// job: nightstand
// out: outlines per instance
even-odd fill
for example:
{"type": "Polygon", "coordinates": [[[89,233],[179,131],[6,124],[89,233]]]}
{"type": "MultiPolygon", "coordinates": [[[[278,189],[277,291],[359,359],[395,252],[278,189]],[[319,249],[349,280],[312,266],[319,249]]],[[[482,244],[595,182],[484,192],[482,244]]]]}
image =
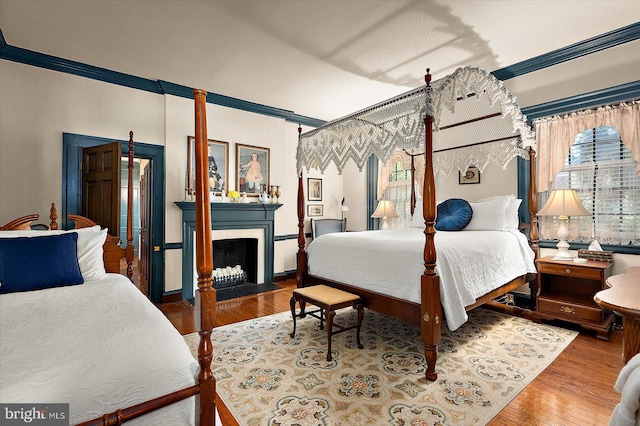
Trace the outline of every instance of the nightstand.
{"type": "Polygon", "coordinates": [[[596,331],[598,339],[608,340],[609,333],[614,316],[613,312],[606,311],[593,300],[594,295],[599,291],[606,288],[606,280],[611,275],[612,263],[589,260],[582,264],[571,261],[555,260],[551,256],[535,260],[538,272],[538,292],[534,316],[536,320],[544,319],[551,320],[558,319],[578,324],[587,329],[596,331]]]}

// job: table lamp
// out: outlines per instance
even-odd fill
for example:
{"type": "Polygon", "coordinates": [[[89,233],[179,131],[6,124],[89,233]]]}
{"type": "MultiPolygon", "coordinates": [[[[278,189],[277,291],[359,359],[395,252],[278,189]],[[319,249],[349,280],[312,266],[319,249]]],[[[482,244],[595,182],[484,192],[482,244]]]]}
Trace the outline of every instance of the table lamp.
{"type": "Polygon", "coordinates": [[[572,257],[568,250],[570,246],[566,240],[569,235],[567,224],[568,217],[573,216],[587,216],[592,215],[583,206],[575,190],[571,189],[560,189],[556,190],[552,190],[548,200],[542,208],[537,214],[539,216],[557,216],[559,223],[557,233],[559,241],[557,245],[558,251],[553,260],[571,260],[572,257]]]}
{"type": "Polygon", "coordinates": [[[398,215],[394,209],[390,201],[386,200],[379,200],[377,208],[371,216],[373,218],[377,218],[381,220],[381,229],[388,229],[388,219],[398,217],[398,215]]]}

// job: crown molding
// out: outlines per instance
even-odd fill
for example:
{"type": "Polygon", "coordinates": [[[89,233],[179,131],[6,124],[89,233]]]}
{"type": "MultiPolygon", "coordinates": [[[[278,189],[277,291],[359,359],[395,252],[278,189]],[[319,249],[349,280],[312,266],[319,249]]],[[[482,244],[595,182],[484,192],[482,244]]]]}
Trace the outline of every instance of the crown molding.
{"type": "MultiPolygon", "coordinates": [[[[161,80],[151,80],[29,50],[8,45],[0,27],[0,59],[4,59],[119,85],[163,95],[167,94],[192,99],[193,88],[161,80]]],[[[635,23],[545,54],[491,72],[495,77],[503,81],[509,79],[635,40],[640,39],[640,22],[635,23]]],[[[604,104],[637,97],[637,83],[629,83],[630,87],[617,86],[613,88],[525,108],[522,111],[532,111],[527,114],[530,120],[540,117],[604,104]]],[[[321,127],[326,121],[297,114],[292,111],[251,102],[208,91],[207,102],[214,104],[278,118],[312,127],[321,127]]]]}
{"type": "Polygon", "coordinates": [[[637,81],[569,97],[527,107],[521,108],[522,113],[526,115],[529,123],[536,119],[561,114],[597,107],[640,98],[640,80],[637,81]]]}
{"type": "Polygon", "coordinates": [[[635,23],[582,41],[563,48],[552,51],[538,56],[497,70],[492,72],[495,77],[503,81],[561,63],[617,46],[622,44],[640,39],[640,22],[635,23]]]}
{"type": "MultiPolygon", "coordinates": [[[[161,80],[153,80],[90,65],[58,57],[8,45],[5,40],[0,29],[0,58],[12,61],[96,80],[163,95],[167,94],[192,99],[193,95],[193,88],[161,80]]],[[[215,93],[207,92],[207,102],[213,104],[278,118],[312,127],[319,127],[326,123],[323,120],[297,114],[292,111],[260,104],[215,93]]]]}

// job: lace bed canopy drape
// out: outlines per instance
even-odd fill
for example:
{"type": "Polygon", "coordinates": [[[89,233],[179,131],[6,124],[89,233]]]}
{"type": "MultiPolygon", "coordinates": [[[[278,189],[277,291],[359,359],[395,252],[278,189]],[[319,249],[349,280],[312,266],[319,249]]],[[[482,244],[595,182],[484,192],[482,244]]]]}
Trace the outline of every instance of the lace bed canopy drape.
{"type": "Polygon", "coordinates": [[[436,172],[448,174],[455,170],[465,171],[471,164],[482,170],[492,161],[504,168],[515,155],[528,158],[527,147],[535,148],[535,137],[513,97],[501,82],[488,72],[474,67],[466,67],[457,69],[453,74],[393,98],[327,124],[300,136],[297,152],[297,170],[316,168],[323,172],[332,161],[341,173],[348,161],[352,159],[361,171],[372,154],[386,163],[396,151],[404,149],[417,153],[424,149],[424,119],[427,114],[434,117],[434,153],[432,161],[436,172]]]}

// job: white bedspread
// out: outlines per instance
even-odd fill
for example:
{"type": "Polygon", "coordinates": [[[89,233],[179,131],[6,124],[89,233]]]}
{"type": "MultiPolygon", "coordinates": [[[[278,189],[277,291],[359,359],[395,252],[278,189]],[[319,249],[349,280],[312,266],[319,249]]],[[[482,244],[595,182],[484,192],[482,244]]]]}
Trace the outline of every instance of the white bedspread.
{"type": "MultiPolygon", "coordinates": [[[[422,228],[399,228],[387,230],[325,234],[313,240],[308,247],[308,269],[310,274],[330,279],[420,304],[420,277],[424,271],[423,253],[425,237],[422,228]]],[[[435,239],[437,257],[436,271],[440,278],[441,301],[448,327],[454,331],[468,319],[465,308],[475,302],[477,298],[519,276],[529,273],[535,273],[534,256],[525,236],[516,230],[510,231],[486,231],[436,232],[435,239]]]]}
{"type": "MultiPolygon", "coordinates": [[[[124,276],[112,274],[101,280],[87,281],[82,285],[35,291],[0,295],[0,400],[4,403],[70,403],[70,423],[74,424],[190,386],[194,384],[198,366],[183,338],[162,313],[124,276]]],[[[141,425],[194,425],[194,397],[144,416],[130,423],[141,425]]]]}

